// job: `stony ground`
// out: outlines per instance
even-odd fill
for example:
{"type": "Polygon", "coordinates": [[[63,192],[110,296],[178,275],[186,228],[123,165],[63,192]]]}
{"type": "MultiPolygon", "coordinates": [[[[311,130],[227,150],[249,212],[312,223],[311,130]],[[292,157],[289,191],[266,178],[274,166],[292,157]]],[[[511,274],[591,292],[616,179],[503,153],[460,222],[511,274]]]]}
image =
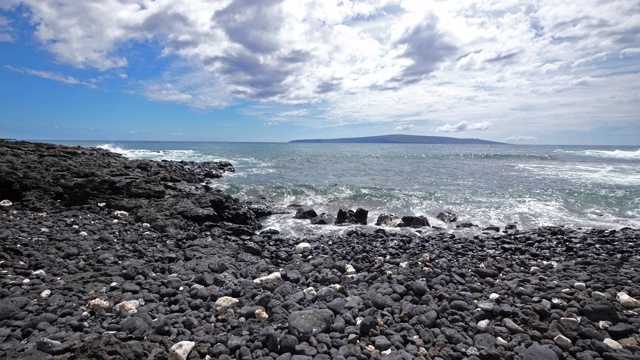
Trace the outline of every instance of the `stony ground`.
{"type": "Polygon", "coordinates": [[[640,359],[640,272],[640,230],[580,230],[564,228],[543,228],[523,233],[513,228],[484,231],[472,237],[425,227],[416,232],[399,232],[383,227],[348,225],[344,234],[304,239],[287,238],[270,229],[260,229],[259,219],[273,211],[265,201],[242,202],[204,185],[234,168],[228,163],[191,163],[132,161],[106,151],[17,142],[0,142],[0,343],[0,359],[258,359],[366,359],[370,358],[413,359],[640,359]]]}

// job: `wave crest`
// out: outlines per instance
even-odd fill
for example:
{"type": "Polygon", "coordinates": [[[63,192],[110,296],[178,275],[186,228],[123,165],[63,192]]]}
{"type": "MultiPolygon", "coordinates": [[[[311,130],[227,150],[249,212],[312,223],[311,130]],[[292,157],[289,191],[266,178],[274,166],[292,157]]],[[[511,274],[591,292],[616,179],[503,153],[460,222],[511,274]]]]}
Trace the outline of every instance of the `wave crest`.
{"type": "Polygon", "coordinates": [[[606,158],[623,159],[636,160],[640,160],[640,149],[636,150],[592,150],[570,151],[563,151],[563,152],[586,156],[606,158]]]}

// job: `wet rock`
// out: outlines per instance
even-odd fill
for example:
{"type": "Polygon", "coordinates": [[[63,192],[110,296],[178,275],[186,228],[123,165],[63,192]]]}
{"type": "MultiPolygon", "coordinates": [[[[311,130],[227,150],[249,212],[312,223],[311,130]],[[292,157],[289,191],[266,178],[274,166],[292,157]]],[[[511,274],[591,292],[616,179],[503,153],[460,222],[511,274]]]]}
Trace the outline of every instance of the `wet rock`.
{"type": "Polygon", "coordinates": [[[305,207],[301,207],[296,210],[296,214],[294,216],[295,219],[313,219],[317,217],[318,215],[314,209],[313,208],[304,206],[305,207]]]}
{"type": "Polygon", "coordinates": [[[396,227],[400,227],[405,225],[404,223],[397,215],[393,214],[380,214],[377,219],[375,225],[378,226],[396,227]]]}
{"type": "Polygon", "coordinates": [[[367,225],[368,211],[358,207],[355,211],[351,210],[347,210],[339,209],[338,213],[336,217],[335,224],[339,225],[344,224],[348,224],[367,225]]]}
{"type": "Polygon", "coordinates": [[[450,211],[444,211],[439,213],[436,217],[439,220],[446,223],[452,223],[457,221],[457,215],[450,211]]]}
{"type": "Polygon", "coordinates": [[[335,220],[335,218],[330,214],[323,213],[311,219],[311,224],[318,225],[329,225],[334,224],[335,220]]]}
{"type": "Polygon", "coordinates": [[[403,216],[402,218],[402,222],[405,226],[415,228],[428,227],[431,225],[426,217],[421,215],[422,216],[403,216]]]}

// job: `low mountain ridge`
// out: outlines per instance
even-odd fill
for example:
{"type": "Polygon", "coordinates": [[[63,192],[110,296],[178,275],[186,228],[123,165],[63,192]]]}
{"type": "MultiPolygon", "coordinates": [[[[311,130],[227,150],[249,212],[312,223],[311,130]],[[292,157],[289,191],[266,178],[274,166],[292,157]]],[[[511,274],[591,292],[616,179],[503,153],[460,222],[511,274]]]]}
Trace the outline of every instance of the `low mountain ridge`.
{"type": "Polygon", "coordinates": [[[472,138],[459,138],[436,136],[407,135],[397,134],[392,134],[390,135],[346,138],[322,139],[303,139],[290,141],[290,143],[371,143],[402,144],[497,144],[507,144],[505,143],[472,138]]]}

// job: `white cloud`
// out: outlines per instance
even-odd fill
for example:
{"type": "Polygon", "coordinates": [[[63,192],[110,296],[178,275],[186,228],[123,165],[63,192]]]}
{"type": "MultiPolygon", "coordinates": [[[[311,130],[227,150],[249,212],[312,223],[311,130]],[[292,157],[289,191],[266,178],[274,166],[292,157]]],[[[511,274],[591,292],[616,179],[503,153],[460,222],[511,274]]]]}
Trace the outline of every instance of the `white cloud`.
{"type": "Polygon", "coordinates": [[[394,130],[399,131],[408,131],[414,128],[416,126],[412,124],[403,124],[405,125],[400,125],[395,127],[394,130]]]}
{"type": "Polygon", "coordinates": [[[458,132],[470,130],[485,130],[489,128],[492,124],[492,123],[485,121],[471,124],[466,121],[462,121],[454,125],[446,124],[436,129],[436,132],[458,132]]]}
{"type": "Polygon", "coordinates": [[[469,125],[468,130],[485,130],[489,128],[492,124],[491,122],[484,121],[482,122],[471,124],[469,125]]]}
{"type": "Polygon", "coordinates": [[[14,40],[14,30],[11,25],[11,22],[6,17],[0,16],[0,42],[13,42],[14,40]]]}
{"type": "Polygon", "coordinates": [[[278,115],[278,116],[283,118],[292,117],[298,117],[307,115],[310,112],[306,109],[303,109],[299,110],[295,110],[283,112],[279,114],[278,115]]]}
{"type": "MultiPolygon", "coordinates": [[[[491,124],[474,120],[486,117],[499,124],[506,137],[510,127],[526,124],[538,130],[560,125],[569,130],[601,125],[604,121],[622,124],[634,122],[640,109],[635,94],[640,93],[640,50],[640,17],[637,2],[625,0],[584,0],[496,1],[376,0],[357,2],[334,2],[322,0],[270,0],[249,2],[241,0],[192,0],[123,2],[119,0],[22,0],[29,11],[35,39],[62,64],[114,73],[114,77],[126,74],[134,90],[156,101],[171,101],[202,109],[227,106],[248,99],[264,105],[264,120],[301,121],[301,116],[278,117],[283,105],[315,106],[310,122],[327,126],[374,121],[383,122],[441,123],[449,118],[456,124],[438,127],[441,132],[488,129],[491,124]],[[159,46],[157,57],[171,64],[151,78],[138,78],[130,68],[138,44],[153,44],[159,46]]],[[[8,25],[0,19],[0,37],[8,25]]],[[[11,1],[0,0],[6,9],[11,1]]]]}
{"type": "Polygon", "coordinates": [[[71,76],[61,74],[52,72],[39,70],[28,68],[17,68],[9,65],[5,65],[4,68],[12,71],[26,74],[36,76],[42,78],[59,82],[70,85],[83,85],[95,89],[98,87],[94,84],[81,81],[71,76]]]}
{"type": "Polygon", "coordinates": [[[145,95],[149,98],[154,100],[163,101],[183,103],[188,103],[192,100],[193,96],[189,94],[184,93],[177,89],[173,84],[167,83],[161,83],[159,84],[151,84],[147,85],[145,91],[145,95]]]}
{"type": "Polygon", "coordinates": [[[626,48],[620,51],[620,53],[619,53],[621,57],[631,56],[635,56],[639,54],[640,54],[640,47],[635,47],[637,48],[626,48]]]}
{"type": "Polygon", "coordinates": [[[536,137],[530,136],[511,136],[504,139],[506,141],[523,142],[527,142],[536,141],[537,139],[536,137]]]}

